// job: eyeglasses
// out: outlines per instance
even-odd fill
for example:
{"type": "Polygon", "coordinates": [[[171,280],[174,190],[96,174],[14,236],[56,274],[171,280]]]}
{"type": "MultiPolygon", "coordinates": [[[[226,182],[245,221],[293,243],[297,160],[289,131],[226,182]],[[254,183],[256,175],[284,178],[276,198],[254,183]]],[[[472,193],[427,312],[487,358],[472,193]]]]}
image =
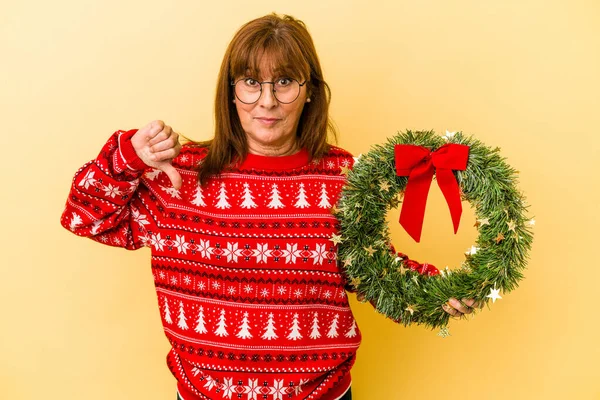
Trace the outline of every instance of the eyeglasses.
{"type": "Polygon", "coordinates": [[[281,103],[288,104],[293,102],[298,98],[302,86],[306,85],[306,80],[301,84],[296,80],[292,78],[279,78],[276,82],[268,81],[260,82],[252,78],[248,78],[246,77],[234,82],[233,80],[231,84],[234,88],[235,95],[242,103],[251,104],[258,101],[262,93],[262,85],[268,83],[273,85],[273,94],[277,101],[281,103]]]}

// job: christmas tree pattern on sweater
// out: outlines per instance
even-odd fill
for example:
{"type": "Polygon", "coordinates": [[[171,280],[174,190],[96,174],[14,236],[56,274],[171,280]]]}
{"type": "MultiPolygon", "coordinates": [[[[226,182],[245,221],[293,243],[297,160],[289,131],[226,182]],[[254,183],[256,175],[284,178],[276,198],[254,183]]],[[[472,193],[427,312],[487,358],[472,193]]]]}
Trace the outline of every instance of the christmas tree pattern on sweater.
{"type": "Polygon", "coordinates": [[[284,157],[249,156],[243,163],[199,186],[194,168],[205,156],[207,149],[186,143],[173,163],[183,178],[183,186],[177,191],[163,172],[146,166],[136,155],[130,142],[135,130],[114,132],[98,156],[77,170],[60,223],[73,233],[109,245],[134,250],[145,246],[151,250],[151,265],[164,332],[172,346],[167,358],[168,365],[178,382],[178,387],[185,399],[227,398],[262,399],[329,399],[341,395],[350,384],[349,372],[362,337],[349,305],[332,235],[339,233],[339,224],[331,211],[345,182],[342,167],[351,167],[353,159],[349,153],[335,146],[321,159],[309,161],[307,151],[284,157]]]}

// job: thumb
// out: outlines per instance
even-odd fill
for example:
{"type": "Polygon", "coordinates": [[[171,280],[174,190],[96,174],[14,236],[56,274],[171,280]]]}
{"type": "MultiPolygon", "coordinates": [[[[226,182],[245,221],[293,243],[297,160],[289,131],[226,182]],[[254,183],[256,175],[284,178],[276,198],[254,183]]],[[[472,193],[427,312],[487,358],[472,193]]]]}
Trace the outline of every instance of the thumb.
{"type": "Polygon", "coordinates": [[[179,190],[181,188],[182,184],[182,180],[181,176],[178,171],[174,168],[170,162],[165,162],[164,164],[160,165],[159,169],[167,174],[174,188],[179,190]]]}

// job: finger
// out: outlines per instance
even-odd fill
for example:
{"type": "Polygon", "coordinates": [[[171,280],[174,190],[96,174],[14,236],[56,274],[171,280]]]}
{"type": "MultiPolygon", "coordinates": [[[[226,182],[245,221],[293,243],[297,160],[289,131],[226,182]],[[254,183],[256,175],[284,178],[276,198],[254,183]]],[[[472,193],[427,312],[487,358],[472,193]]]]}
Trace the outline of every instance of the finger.
{"type": "Polygon", "coordinates": [[[465,313],[472,313],[476,305],[476,303],[475,299],[471,299],[463,298],[462,301],[463,305],[467,306],[467,310],[469,310],[465,313]]]}
{"type": "Polygon", "coordinates": [[[172,129],[169,125],[165,125],[163,129],[161,130],[149,140],[148,145],[151,146],[155,145],[155,144],[165,140],[169,138],[172,134],[172,129]]]}
{"type": "Polygon", "coordinates": [[[176,157],[179,152],[179,146],[177,146],[165,150],[154,153],[152,153],[149,157],[152,161],[159,162],[163,161],[170,160],[176,157]]]}
{"type": "Polygon", "coordinates": [[[469,299],[463,298],[463,303],[464,303],[468,306],[473,309],[478,308],[482,308],[484,304],[484,302],[482,301],[477,301],[474,299],[469,299]]]}
{"type": "Polygon", "coordinates": [[[443,310],[452,316],[455,317],[459,315],[460,313],[455,309],[451,306],[445,303],[442,306],[443,310]]]}
{"type": "Polygon", "coordinates": [[[461,302],[454,298],[450,298],[448,303],[457,310],[462,313],[469,313],[470,311],[470,309],[461,303],[461,302]]]}
{"type": "Polygon", "coordinates": [[[152,139],[154,137],[164,129],[164,122],[161,120],[153,120],[142,129],[146,131],[147,139],[148,140],[152,139]]]}
{"type": "Polygon", "coordinates": [[[178,143],[177,137],[175,133],[168,138],[153,145],[151,145],[150,150],[153,154],[154,153],[166,150],[175,147],[178,143]]]}
{"type": "Polygon", "coordinates": [[[177,170],[169,163],[164,163],[166,164],[160,166],[159,169],[166,173],[171,182],[173,187],[176,189],[180,189],[182,185],[182,180],[181,176],[177,170]]]}

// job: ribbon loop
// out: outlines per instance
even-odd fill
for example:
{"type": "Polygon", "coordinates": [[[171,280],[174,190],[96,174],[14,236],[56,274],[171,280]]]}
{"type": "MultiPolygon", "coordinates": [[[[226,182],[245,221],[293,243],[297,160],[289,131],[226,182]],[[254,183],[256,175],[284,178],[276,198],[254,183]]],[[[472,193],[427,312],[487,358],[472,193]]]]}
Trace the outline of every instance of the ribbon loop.
{"type": "Polygon", "coordinates": [[[434,172],[436,175],[438,184],[447,202],[452,219],[455,233],[457,232],[462,212],[459,187],[451,170],[465,170],[467,166],[469,147],[461,144],[447,143],[433,151],[423,146],[400,144],[394,146],[396,172],[397,176],[408,176],[408,180],[399,222],[407,232],[416,242],[420,241],[427,198],[434,172]]]}

